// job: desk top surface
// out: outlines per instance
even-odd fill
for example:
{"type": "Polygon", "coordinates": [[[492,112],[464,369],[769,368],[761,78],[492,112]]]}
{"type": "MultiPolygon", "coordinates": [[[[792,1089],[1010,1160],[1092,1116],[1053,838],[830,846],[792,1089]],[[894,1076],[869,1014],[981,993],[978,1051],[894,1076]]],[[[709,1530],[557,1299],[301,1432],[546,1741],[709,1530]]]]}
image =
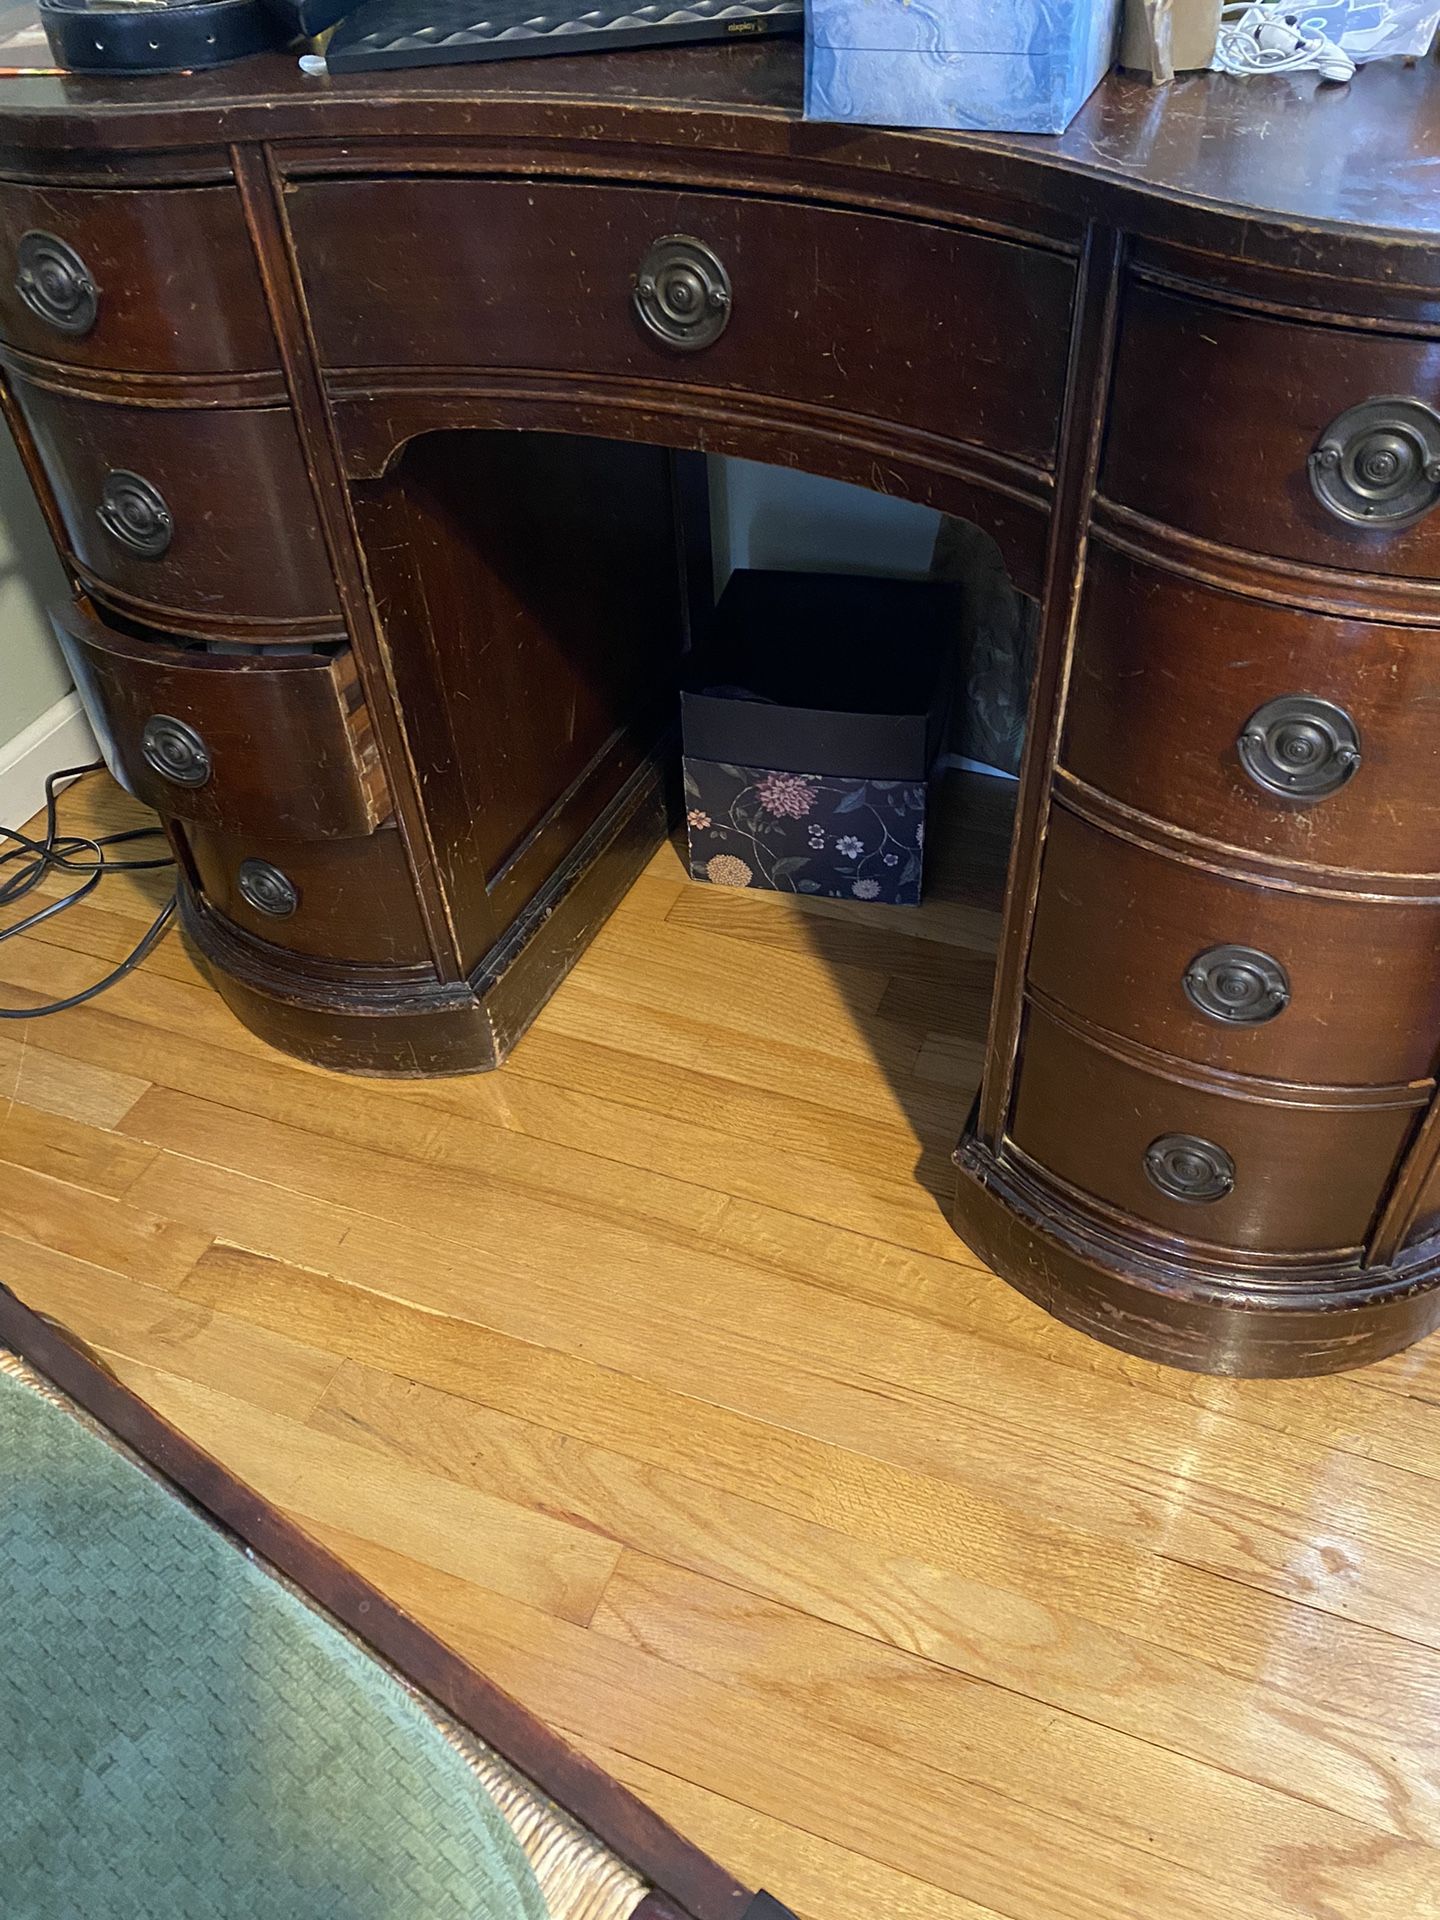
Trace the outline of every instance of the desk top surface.
{"type": "Polygon", "coordinates": [[[169,148],[239,139],[428,138],[656,142],[679,150],[782,155],[807,167],[860,169],[872,175],[1002,185],[1088,213],[1098,191],[1245,214],[1289,228],[1334,229],[1412,242],[1440,237],[1440,64],[1385,61],[1364,69],[1349,86],[1325,87],[1309,74],[1239,80],[1219,74],[1191,75],[1164,89],[1114,71],[1062,136],[929,133],[803,122],[800,116],[802,56],[797,40],[628,52],[333,77],[306,77],[291,53],[262,56],[198,75],[145,78],[28,78],[0,81],[0,140],[6,172],[22,171],[37,152],[169,148]]]}

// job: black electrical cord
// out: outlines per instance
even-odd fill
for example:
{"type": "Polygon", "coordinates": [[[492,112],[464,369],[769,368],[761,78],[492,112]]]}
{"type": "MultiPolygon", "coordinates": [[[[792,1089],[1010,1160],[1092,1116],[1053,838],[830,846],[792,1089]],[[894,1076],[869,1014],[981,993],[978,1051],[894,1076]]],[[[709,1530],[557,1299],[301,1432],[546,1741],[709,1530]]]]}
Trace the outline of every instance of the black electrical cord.
{"type": "MultiPolygon", "coordinates": [[[[34,928],[93,893],[106,873],[163,869],[174,864],[170,856],[142,859],[111,858],[109,848],[163,835],[160,828],[138,828],[96,837],[60,834],[58,822],[58,795],[62,781],[68,785],[87,774],[102,770],[103,761],[52,773],[45,782],[45,829],[42,839],[33,839],[13,829],[0,827],[0,842],[14,843],[0,854],[0,870],[13,865],[16,871],[0,876],[0,909],[30,895],[50,871],[82,877],[80,885],[0,930],[0,942],[34,928]]],[[[163,936],[175,914],[177,902],[173,894],[131,953],[104,977],[74,995],[30,1008],[0,1008],[0,1019],[30,1019],[71,1009],[90,1000],[140,965],[163,936]]]]}

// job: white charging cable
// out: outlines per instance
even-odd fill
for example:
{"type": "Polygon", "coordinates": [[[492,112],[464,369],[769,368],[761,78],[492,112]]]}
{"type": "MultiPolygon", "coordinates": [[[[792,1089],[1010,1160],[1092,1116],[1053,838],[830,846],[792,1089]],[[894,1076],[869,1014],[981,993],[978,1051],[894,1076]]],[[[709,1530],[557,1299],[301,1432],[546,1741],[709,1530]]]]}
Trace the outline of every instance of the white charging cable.
{"type": "Polygon", "coordinates": [[[1306,31],[1300,24],[1301,15],[1295,8],[1267,0],[1242,0],[1224,6],[1213,67],[1234,74],[1316,71],[1326,81],[1342,83],[1353,79],[1357,63],[1337,44],[1319,31],[1306,31]]]}

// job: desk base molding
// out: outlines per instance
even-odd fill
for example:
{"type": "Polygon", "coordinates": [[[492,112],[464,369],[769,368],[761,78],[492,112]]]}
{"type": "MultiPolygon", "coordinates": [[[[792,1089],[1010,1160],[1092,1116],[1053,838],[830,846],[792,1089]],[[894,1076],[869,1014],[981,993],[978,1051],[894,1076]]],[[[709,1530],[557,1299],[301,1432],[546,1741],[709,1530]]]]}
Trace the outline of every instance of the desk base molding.
{"type": "Polygon", "coordinates": [[[1242,1378],[1312,1377],[1362,1366],[1395,1354],[1440,1326],[1440,1235],[1412,1248],[1393,1265],[1363,1269],[1357,1265],[1280,1267],[1268,1262],[1227,1272],[1207,1262],[1160,1261],[1094,1220],[1038,1172],[991,1152],[967,1130],[954,1156],[959,1173],[952,1224],[971,1251],[1017,1290],[1063,1322],[1128,1353],[1186,1370],[1242,1378]]]}
{"type": "Polygon", "coordinates": [[[270,1044],[316,1066],[369,1078],[424,1078],[490,1071],[504,1064],[515,1045],[665,839],[669,826],[665,779],[659,755],[644,764],[466,981],[445,983],[421,968],[317,968],[313,964],[250,936],[208,906],[182,878],[179,923],[207,976],[240,1022],[270,1044]]]}

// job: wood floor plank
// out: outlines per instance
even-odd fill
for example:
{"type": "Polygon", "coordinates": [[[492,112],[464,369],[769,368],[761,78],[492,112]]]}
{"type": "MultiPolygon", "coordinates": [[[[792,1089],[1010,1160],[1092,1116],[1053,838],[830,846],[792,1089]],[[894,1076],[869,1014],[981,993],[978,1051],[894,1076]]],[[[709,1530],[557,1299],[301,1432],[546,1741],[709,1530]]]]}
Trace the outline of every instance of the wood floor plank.
{"type": "Polygon", "coordinates": [[[90,1061],[70,1059],[29,1043],[29,1028],[21,1026],[18,1039],[0,1032],[0,1112],[12,1099],[39,1110],[64,1116],[100,1128],[113,1128],[149,1087],[145,1079],[99,1066],[90,1061]]]}
{"type": "MultiPolygon", "coordinates": [[[[168,1031],[191,1033],[228,1049],[262,1059],[271,1051],[242,1025],[186,962],[184,968],[155,969],[143,968],[124,976],[105,990],[105,1011],[168,1031]]],[[[9,1003],[20,1005],[71,995],[92,986],[106,970],[105,962],[26,935],[0,943],[0,987],[9,1003]]]]}
{"type": "Polygon", "coordinates": [[[778,1701],[855,1736],[1056,1816],[1148,1852],[1162,1852],[1173,1864],[1248,1890],[1269,1888],[1283,1902],[1292,1861],[1300,1857],[1364,1851],[1363,1828],[1281,1790],[1264,1788],[1227,1770],[1204,1766],[1001,1688],[976,1683],[914,1655],[644,1555],[626,1551],[602,1598],[591,1627],[753,1698],[778,1701]],[[1176,1811],[1158,1836],[1149,1809],[1156,1796],[1176,1811]]]}
{"type": "MultiPolygon", "coordinates": [[[[642,1383],[622,1370],[406,1309],[325,1280],[220,1249],[201,1262],[185,1287],[268,1324],[344,1325],[340,1349],[525,1421],[539,1422],[645,1467],[639,1478],[610,1460],[604,1482],[612,1505],[589,1516],[626,1541],[954,1668],[1367,1818],[1431,1836],[1440,1831],[1440,1778],[1427,1758],[1435,1734],[1440,1656],[1323,1615],[1301,1623],[1283,1603],[1257,1608],[1253,1596],[1182,1567],[1087,1586],[1051,1538],[1020,1537],[1010,1562],[986,1553],[983,1533],[967,1531],[962,1508],[954,1547],[945,1548],[954,1495],[942,1484],[891,1477],[850,1454],[642,1383]],[[1263,1686],[1252,1683],[1253,1662],[1268,1636],[1275,1646],[1263,1686]],[[653,1475],[667,1466],[706,1492],[680,1484],[659,1495],[653,1475]]],[[[387,1405],[410,1440],[498,1466],[513,1428],[404,1385],[393,1394],[375,1391],[363,1414],[371,1439],[385,1441],[387,1405]],[[456,1424],[472,1438],[448,1441],[456,1424]]],[[[573,1505],[581,1493],[548,1459],[580,1471],[580,1449],[518,1448],[536,1474],[534,1499],[573,1505]]]]}
{"type": "Polygon", "coordinates": [[[339,1357],[280,1332],[233,1319],[208,1306],[133,1280],[118,1291],[113,1274],[77,1259],[0,1235],[0,1255],[9,1288],[30,1306],[69,1327],[118,1369],[127,1362],[182,1375],[191,1383],[223,1390],[242,1380],[248,1405],[301,1420],[313,1409],[341,1363],[339,1357]]]}
{"type": "MultiPolygon", "coordinates": [[[[428,1218],[433,1230],[465,1235],[480,1216],[489,1231],[541,1234],[545,1228],[578,1244],[588,1228],[616,1222],[616,1231],[656,1230],[666,1234],[697,1234],[716,1219],[727,1201],[714,1189],[619,1165],[590,1154],[543,1147],[516,1132],[469,1129],[439,1113],[396,1113],[391,1116],[392,1150],[328,1139],[308,1128],[275,1122],[206,1100],[155,1087],[142,1098],[120,1124],[127,1136],[217,1164],[236,1164],[280,1185],[352,1205],[363,1199],[365,1211],[390,1219],[428,1218]]],[[[317,1108],[325,1106],[328,1090],[314,1082],[304,1083],[317,1108]]]]}
{"type": "Polygon", "coordinates": [[[156,1149],[142,1142],[59,1114],[41,1111],[13,1098],[0,1103],[0,1178],[7,1164],[43,1173],[92,1192],[122,1196],[156,1157],[156,1149]]]}
{"type": "MultiPolygon", "coordinates": [[[[1430,1591],[1440,1548],[1440,1490],[1395,1469],[1357,1462],[1355,1495],[1335,1519],[1356,1537],[1351,1547],[1317,1537],[1303,1499],[1306,1472],[1324,1472],[1324,1451],[1271,1433],[1264,1440],[1188,1406],[1140,1396],[1116,1406],[1084,1375],[1028,1359],[1022,1363],[954,1330],[940,1341],[933,1327],[903,1312],[849,1300],[716,1259],[702,1239],[707,1220],[679,1216],[668,1192],[662,1225],[681,1237],[660,1239],[649,1230],[656,1208],[649,1186],[629,1208],[621,1195],[524,1196],[511,1275],[529,1275],[528,1301],[543,1289],[572,1293],[572,1315],[603,1275],[609,1298],[640,1334],[623,1364],[636,1369],[677,1353],[691,1372],[683,1390],[721,1362],[720,1392],[740,1411],[760,1412],[906,1471],[925,1474],[969,1503],[951,1524],[972,1531],[981,1522],[999,1538],[1041,1498],[1055,1525],[1104,1546],[1098,1557],[1111,1572],[1130,1566],[1135,1538],[1163,1537],[1163,1556],[1429,1644],[1440,1636],[1430,1591]],[[1047,1465],[1054,1446],[1094,1454],[1085,1474],[1053,1475],[1047,1465]]],[[[394,1161],[155,1090],[139,1101],[122,1126],[155,1145],[215,1159],[221,1150],[246,1171],[400,1224],[422,1208],[434,1231],[462,1232],[481,1204],[502,1233],[517,1203],[509,1191],[475,1172],[394,1161]]]]}
{"type": "Polygon", "coordinates": [[[31,1168],[0,1164],[0,1230],[14,1239],[28,1241],[159,1289],[174,1290],[213,1241],[208,1231],[167,1219],[115,1197],[95,1193],[31,1168]]]}
{"type": "Polygon", "coordinates": [[[677,1777],[565,1727],[560,1730],[594,1762],[607,1770],[749,1886],[784,1886],[786,1902],[801,1920],[905,1920],[997,1920],[994,1910],[802,1831],[789,1824],[677,1777]]]}
{"type": "Polygon", "coordinates": [[[305,1522],[341,1529],[414,1560],[435,1572],[477,1582],[566,1621],[587,1621],[618,1559],[619,1547],[574,1525],[333,1437],[247,1397],[243,1400],[191,1378],[122,1357],[115,1366],[121,1377],[205,1449],[216,1453],[263,1496],[305,1522]]]}
{"type": "MultiPolygon", "coordinates": [[[[644,1557],[679,1564],[695,1582],[697,1639],[708,1593],[776,1596],[766,1617],[794,1621],[829,1619],[794,1666],[799,1686],[822,1712],[830,1692],[814,1649],[836,1631],[861,1665],[860,1641],[879,1671],[963,1693],[973,1722],[992,1724],[985,1762],[994,1770],[1013,1739],[1015,1766],[1034,1776],[1031,1794],[1016,1788],[1019,1772],[994,1785],[1014,1798],[1041,1793],[1052,1807],[1065,1803],[1049,1771],[1036,1772],[1034,1746],[1025,1746],[1019,1729],[1069,1757],[1064,1770],[1079,1782],[1069,1818],[1097,1779],[1119,1792],[1127,1752],[1131,1777],[1163,1775],[1165,1765],[1186,1776],[1186,1812],[1203,1823],[1213,1768],[1153,1755],[1120,1730],[1105,1731],[1087,1715],[1030,1699],[1011,1670],[1003,1685],[966,1678],[939,1653],[944,1635],[959,1639],[974,1584],[950,1574],[945,1560],[902,1559],[833,1526],[786,1517],[743,1496],[646,1460],[641,1466],[621,1448],[578,1444],[571,1435],[480,1407],[380,1371],[348,1365],[339,1370],[311,1419],[321,1430],[374,1446],[466,1484],[483,1484],[548,1511],[564,1511],[644,1557]],[[928,1659],[904,1651],[927,1635],[928,1659]]],[[[1350,1723],[1338,1727],[1311,1701],[1310,1710],[1330,1744],[1316,1775],[1334,1775],[1337,1745],[1356,1744],[1383,1767],[1383,1742],[1350,1723]]],[[[1364,1810],[1368,1824],[1393,1825],[1388,1805],[1372,1792],[1364,1810]]],[[[1256,1726],[1285,1709],[1280,1699],[1263,1699],[1246,1716],[1256,1726]]],[[[1210,1820],[1207,1837],[1190,1834],[1192,1862],[1215,1840],[1217,1824],[1210,1820]]],[[[1287,1772],[1272,1790],[1287,1797],[1296,1783],[1287,1772]]],[[[1089,1824],[1102,1824],[1103,1802],[1090,1808],[1089,1824]]],[[[760,1445],[751,1451],[759,1496],[760,1445]]],[[[896,1703],[868,1702],[884,1718],[896,1703]]],[[[752,1597],[754,1618],[766,1613],[765,1603],[752,1597]]],[[[1246,1758],[1257,1772],[1254,1742],[1246,1758]]],[[[1361,1650],[1351,1635],[1350,1660],[1361,1650]]]]}
{"type": "Polygon", "coordinates": [[[329,1534],[326,1540],[518,1697],[537,1701],[547,1717],[721,1795],[743,1791],[747,1804],[832,1843],[1018,1920],[1152,1920],[1157,1913],[1192,1920],[1224,1908],[1241,1920],[1344,1913],[1348,1920],[1393,1920],[1395,1897],[1431,1920],[1438,1910],[1433,1849],[1357,1826],[1353,1845],[1276,1852],[1274,1885],[1244,1888],[1216,1882],[1162,1858],[974,1786],[958,1791],[952,1776],[829,1727],[822,1718],[728,1688],[634,1647],[519,1606],[511,1599],[401,1565],[395,1554],[329,1534]]]}

